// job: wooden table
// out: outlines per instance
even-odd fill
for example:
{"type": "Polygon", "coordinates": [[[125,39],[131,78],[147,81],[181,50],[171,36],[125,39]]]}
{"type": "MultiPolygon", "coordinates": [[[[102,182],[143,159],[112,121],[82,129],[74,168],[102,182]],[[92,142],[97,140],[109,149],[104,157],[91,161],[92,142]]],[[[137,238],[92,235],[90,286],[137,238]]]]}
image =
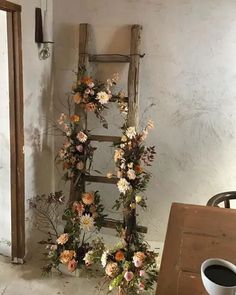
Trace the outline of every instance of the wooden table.
{"type": "Polygon", "coordinates": [[[230,261],[236,265],[236,210],[202,206],[180,204],[174,203],[171,209],[162,260],[156,295],[208,295],[201,282],[200,271],[200,267],[203,261],[209,258],[222,258],[230,261]]]}

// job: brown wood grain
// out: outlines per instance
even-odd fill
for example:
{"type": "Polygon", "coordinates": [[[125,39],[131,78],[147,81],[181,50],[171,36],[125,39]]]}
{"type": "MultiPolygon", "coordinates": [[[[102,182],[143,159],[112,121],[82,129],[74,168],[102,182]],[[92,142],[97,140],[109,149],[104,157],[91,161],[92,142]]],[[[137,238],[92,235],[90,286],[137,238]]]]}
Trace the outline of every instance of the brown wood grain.
{"type": "Polygon", "coordinates": [[[209,258],[220,258],[235,262],[236,258],[236,234],[235,230],[236,218],[236,210],[219,208],[180,204],[173,204],[171,209],[166,237],[161,266],[158,282],[157,295],[183,295],[206,294],[200,279],[200,267],[203,261],[209,258]],[[168,277],[172,279],[169,280],[165,279],[168,277]]]}
{"type": "Polygon", "coordinates": [[[10,12],[20,12],[21,10],[21,6],[17,4],[4,0],[0,0],[0,10],[2,10],[10,12]]]}
{"type": "Polygon", "coordinates": [[[0,9],[5,8],[7,11],[8,39],[9,74],[9,100],[10,122],[10,138],[11,170],[11,220],[12,242],[12,261],[18,263],[22,263],[25,255],[25,203],[24,180],[24,135],[23,86],[22,59],[22,47],[21,24],[21,7],[5,1],[0,1],[0,9]]]}
{"type": "Polygon", "coordinates": [[[102,183],[113,184],[117,184],[118,180],[118,178],[112,177],[113,178],[108,178],[105,176],[98,176],[89,175],[85,176],[85,181],[90,182],[102,183]]]}
{"type": "Polygon", "coordinates": [[[103,54],[99,55],[99,54],[97,55],[89,55],[89,62],[102,63],[126,63],[130,62],[130,56],[126,55],[112,54],[103,54]]]}
{"type": "Polygon", "coordinates": [[[116,143],[120,141],[121,139],[121,137],[117,136],[113,136],[97,135],[90,135],[89,138],[92,141],[105,142],[109,142],[116,143]]]}

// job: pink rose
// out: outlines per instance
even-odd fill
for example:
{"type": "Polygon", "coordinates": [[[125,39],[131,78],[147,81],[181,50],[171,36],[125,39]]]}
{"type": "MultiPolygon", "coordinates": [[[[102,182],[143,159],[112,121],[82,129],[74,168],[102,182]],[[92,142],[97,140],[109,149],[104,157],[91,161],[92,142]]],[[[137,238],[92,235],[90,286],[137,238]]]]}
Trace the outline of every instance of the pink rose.
{"type": "Polygon", "coordinates": [[[146,274],[144,270],[140,270],[139,274],[141,278],[142,277],[146,275],[144,274],[146,274]]]}
{"type": "Polygon", "coordinates": [[[82,145],[77,145],[79,146],[76,146],[77,152],[78,150],[81,154],[83,152],[83,148],[84,149],[82,145]]]}
{"type": "Polygon", "coordinates": [[[125,280],[128,282],[130,282],[133,278],[134,276],[133,272],[129,271],[127,271],[124,275],[125,280]]]}
{"type": "Polygon", "coordinates": [[[139,284],[139,288],[142,292],[145,288],[145,284],[142,282],[140,282],[139,284]]]}
{"type": "Polygon", "coordinates": [[[77,266],[77,262],[74,258],[73,260],[69,261],[68,266],[68,271],[70,272],[74,272],[76,270],[77,266]]]}

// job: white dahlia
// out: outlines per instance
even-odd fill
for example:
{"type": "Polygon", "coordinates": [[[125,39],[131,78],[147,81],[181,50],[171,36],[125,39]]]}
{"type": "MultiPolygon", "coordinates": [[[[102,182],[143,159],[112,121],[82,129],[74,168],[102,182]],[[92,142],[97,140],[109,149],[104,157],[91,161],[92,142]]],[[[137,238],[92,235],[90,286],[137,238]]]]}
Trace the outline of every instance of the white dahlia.
{"type": "Polygon", "coordinates": [[[102,104],[107,104],[110,98],[109,94],[108,94],[104,91],[100,91],[102,92],[98,92],[97,95],[96,99],[102,104]]]}
{"type": "Polygon", "coordinates": [[[131,187],[129,182],[124,178],[122,178],[118,181],[117,185],[120,192],[121,193],[125,194],[128,190],[130,190],[131,187]]]}

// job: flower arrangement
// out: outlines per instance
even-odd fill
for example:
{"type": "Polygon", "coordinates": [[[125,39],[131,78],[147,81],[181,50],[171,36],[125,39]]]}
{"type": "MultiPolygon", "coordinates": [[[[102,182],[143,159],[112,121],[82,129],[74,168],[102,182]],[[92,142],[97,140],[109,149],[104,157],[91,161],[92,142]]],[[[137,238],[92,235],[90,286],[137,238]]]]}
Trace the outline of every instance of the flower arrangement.
{"type": "Polygon", "coordinates": [[[72,93],[75,104],[79,105],[87,111],[90,112],[94,112],[97,117],[98,117],[105,128],[109,128],[107,122],[103,116],[101,115],[102,111],[106,108],[108,103],[114,96],[111,91],[112,87],[116,85],[119,79],[118,74],[114,74],[112,79],[107,79],[106,83],[95,80],[92,77],[84,75],[80,78],[76,82],[73,87],[72,93]]]}
{"type": "Polygon", "coordinates": [[[77,183],[82,174],[90,173],[89,172],[93,158],[94,152],[97,148],[92,147],[91,143],[89,139],[89,132],[79,130],[78,126],[80,119],[80,117],[76,115],[66,115],[63,112],[58,120],[59,127],[58,128],[62,133],[65,138],[64,142],[58,153],[57,158],[58,162],[62,164],[65,172],[64,177],[65,181],[75,177],[77,178],[76,183],[77,183]],[[89,164],[86,168],[86,165],[87,160],[89,164]]]}
{"type": "Polygon", "coordinates": [[[47,256],[49,263],[44,268],[44,273],[49,273],[54,268],[59,270],[61,264],[66,266],[69,272],[73,272],[83,267],[87,267],[96,262],[96,257],[98,257],[103,248],[103,244],[99,240],[95,241],[89,242],[90,238],[95,231],[99,231],[103,224],[105,216],[103,213],[104,208],[100,201],[100,196],[98,192],[87,192],[82,195],[82,199],[80,201],[76,201],[68,208],[64,212],[63,218],[66,222],[63,234],[57,235],[56,239],[49,238],[46,242],[48,251],[47,256]]]}
{"type": "Polygon", "coordinates": [[[154,127],[152,121],[149,121],[147,125],[141,132],[137,132],[136,127],[124,127],[122,136],[120,142],[116,143],[115,146],[114,160],[117,168],[117,177],[119,180],[117,184],[118,189],[120,193],[120,199],[116,201],[115,208],[118,209],[122,204],[126,205],[128,203],[131,209],[135,209],[137,204],[142,207],[146,207],[145,199],[140,193],[144,192],[149,181],[151,176],[149,172],[145,170],[145,166],[151,166],[154,159],[155,154],[156,154],[154,146],[148,147],[145,146],[144,143],[150,129],[154,127]]]}
{"type": "Polygon", "coordinates": [[[137,294],[142,291],[151,289],[153,285],[156,280],[156,259],[157,255],[153,252],[149,250],[147,245],[144,243],[131,247],[126,247],[121,244],[119,244],[112,249],[105,249],[102,254],[101,258],[101,262],[105,272],[105,281],[108,285],[110,293],[113,289],[119,288],[126,294],[137,294]]]}

